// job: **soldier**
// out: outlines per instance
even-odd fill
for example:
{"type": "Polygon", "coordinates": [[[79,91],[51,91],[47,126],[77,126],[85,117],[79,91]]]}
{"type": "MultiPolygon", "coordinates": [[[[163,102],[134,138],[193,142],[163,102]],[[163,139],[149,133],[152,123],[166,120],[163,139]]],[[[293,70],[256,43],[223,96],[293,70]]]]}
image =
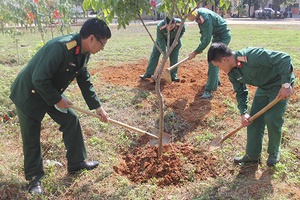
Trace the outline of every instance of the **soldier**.
{"type": "Polygon", "coordinates": [[[15,80],[12,84],[10,97],[15,105],[19,119],[23,144],[25,178],[29,181],[28,191],[33,194],[42,194],[41,180],[44,175],[43,164],[40,141],[41,122],[46,113],[60,126],[59,130],[62,131],[64,143],[67,151],[66,156],[68,163],[68,172],[71,173],[84,169],[90,170],[95,168],[100,164],[96,161],[84,161],[87,157],[82,133],[78,118],[75,112],[69,106],[73,104],[62,95],[70,83],[75,79],[90,110],[95,109],[97,114],[101,116],[101,121],[108,122],[108,116],[105,110],[101,106],[99,99],[90,80],[90,75],[87,69],[87,64],[90,58],[90,54],[94,54],[104,49],[105,44],[111,36],[111,32],[108,26],[100,19],[94,18],[86,21],[81,28],[80,33],[63,36],[55,38],[47,42],[33,57],[25,68],[20,72],[15,80]],[[62,110],[68,110],[63,114],[62,110]]]}
{"type": "MultiPolygon", "coordinates": [[[[181,20],[177,18],[173,18],[170,25],[170,20],[167,16],[166,19],[158,23],[156,32],[157,34],[156,42],[159,47],[161,48],[164,53],[166,53],[167,39],[168,29],[170,32],[170,46],[172,45],[178,31],[179,27],[181,24],[181,20]]],[[[158,63],[160,55],[161,54],[154,44],[152,52],[150,56],[147,68],[145,74],[141,75],[140,76],[141,79],[151,78],[151,77],[154,73],[158,63]]],[[[170,56],[170,67],[178,62],[179,51],[182,45],[181,38],[183,35],[185,31],[185,24],[181,31],[177,42],[175,47],[171,53],[170,56]]],[[[180,80],[177,75],[178,68],[176,68],[171,71],[171,75],[172,81],[179,82],[180,80]]]]}
{"type": "Polygon", "coordinates": [[[261,48],[246,48],[239,51],[231,51],[224,43],[213,43],[209,49],[208,54],[208,60],[228,74],[229,79],[233,85],[236,96],[241,117],[241,124],[247,127],[247,137],[246,154],[240,157],[234,158],[234,163],[256,163],[260,162],[261,156],[263,138],[265,126],[267,126],[269,141],[267,151],[269,155],[267,161],[267,166],[273,166],[280,160],[280,147],[283,121],[283,115],[285,112],[289,97],[292,95],[293,91],[294,78],[292,61],[290,55],[282,52],[268,50],[261,48]],[[250,124],[248,119],[276,98],[282,99],[270,109],[251,123],[250,124]],[[248,92],[246,84],[252,85],[257,87],[249,115],[247,114],[248,92]]]}
{"type": "MultiPolygon", "coordinates": [[[[191,21],[196,21],[200,30],[201,37],[199,46],[195,50],[189,54],[189,59],[193,59],[196,55],[202,53],[204,49],[208,46],[210,42],[222,42],[228,45],[231,39],[231,34],[226,22],[223,18],[216,13],[206,8],[200,8],[188,15],[188,19],[191,21]]],[[[220,86],[219,73],[219,69],[209,62],[208,75],[208,79],[205,86],[205,91],[201,97],[206,99],[212,97],[212,91],[216,91],[219,84],[220,86]]]]}

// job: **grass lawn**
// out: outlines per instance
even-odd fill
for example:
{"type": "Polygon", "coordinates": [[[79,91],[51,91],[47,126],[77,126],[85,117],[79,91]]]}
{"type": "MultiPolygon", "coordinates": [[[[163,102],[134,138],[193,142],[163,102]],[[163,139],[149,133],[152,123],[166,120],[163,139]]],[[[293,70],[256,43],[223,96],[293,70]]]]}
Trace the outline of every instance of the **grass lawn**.
{"type": "MultiPolygon", "coordinates": [[[[100,161],[100,167],[90,172],[85,171],[72,177],[66,175],[66,163],[64,145],[56,124],[47,115],[43,122],[41,137],[46,175],[42,182],[45,193],[39,199],[207,199],[296,199],[300,197],[300,166],[299,103],[300,95],[296,92],[294,100],[290,103],[286,113],[285,123],[283,132],[287,134],[282,144],[282,161],[275,167],[269,170],[266,165],[258,166],[232,166],[232,157],[243,152],[245,141],[245,131],[237,135],[240,139],[238,144],[230,142],[215,153],[219,158],[216,170],[220,172],[220,176],[198,181],[190,169],[189,180],[179,186],[160,187],[156,185],[156,180],[152,179],[145,183],[133,183],[127,177],[116,174],[112,167],[120,164],[120,155],[134,148],[139,134],[129,133],[123,128],[102,123],[98,120],[79,113],[80,121],[84,134],[89,159],[94,159],[100,161]],[[256,167],[255,174],[248,173],[256,167]],[[57,162],[63,165],[61,168],[57,162]]],[[[98,81],[98,74],[92,77],[96,89],[101,93],[101,100],[104,104],[108,113],[136,126],[144,127],[152,123],[157,118],[156,101],[155,94],[139,88],[124,87],[98,81]]],[[[5,123],[0,122],[0,199],[29,199],[33,198],[26,192],[26,183],[23,171],[23,161],[22,144],[17,117],[5,123]]],[[[232,32],[232,39],[230,46],[234,51],[249,46],[258,46],[286,52],[292,56],[295,70],[299,71],[300,65],[299,51],[300,47],[300,26],[294,25],[229,25],[232,32]]],[[[145,30],[141,25],[135,24],[123,29],[117,30],[115,26],[111,26],[112,36],[105,47],[104,51],[92,56],[89,65],[90,70],[105,68],[140,62],[149,58],[153,45],[145,30]]],[[[21,30],[24,34],[18,38],[18,43],[8,35],[1,35],[0,40],[0,65],[2,73],[0,77],[0,115],[15,108],[9,98],[9,86],[20,70],[29,60],[41,43],[41,38],[38,32],[27,30],[21,30]]],[[[201,123],[201,127],[195,128],[194,132],[186,133],[192,137],[184,139],[193,145],[195,141],[207,145],[213,137],[211,133],[221,131],[225,133],[232,131],[232,127],[221,126],[224,116],[219,116],[217,109],[213,111],[213,118],[201,123]]],[[[188,26],[183,39],[183,44],[179,60],[184,58],[197,47],[200,37],[198,26],[188,26]]],[[[65,94],[78,106],[84,107],[85,103],[76,84],[71,84],[65,94]]],[[[219,100],[227,106],[226,115],[238,121],[235,99],[225,97],[219,100]]],[[[194,59],[201,62],[206,59],[206,50],[194,59]]],[[[49,29],[45,35],[45,39],[51,39],[52,34],[49,29]]],[[[156,26],[148,26],[149,30],[154,36],[156,26]]],[[[78,31],[79,27],[75,26],[72,31],[78,31]]],[[[54,32],[54,36],[58,36],[59,32],[54,32]]],[[[177,126],[183,126],[179,121],[177,126]]],[[[299,84],[298,77],[295,84],[299,84]]]]}

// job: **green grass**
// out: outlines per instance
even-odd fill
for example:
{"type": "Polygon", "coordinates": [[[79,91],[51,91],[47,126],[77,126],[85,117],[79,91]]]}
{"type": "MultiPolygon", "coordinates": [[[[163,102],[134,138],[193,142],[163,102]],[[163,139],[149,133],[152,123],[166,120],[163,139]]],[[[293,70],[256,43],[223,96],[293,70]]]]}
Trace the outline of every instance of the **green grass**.
{"type": "MultiPolygon", "coordinates": [[[[194,179],[192,169],[189,175],[190,182],[181,187],[157,187],[155,178],[147,183],[132,184],[126,177],[115,174],[112,167],[119,164],[119,155],[133,146],[138,134],[115,125],[100,123],[99,120],[79,113],[80,121],[85,134],[85,139],[89,157],[91,159],[99,160],[100,164],[99,168],[92,173],[84,172],[77,176],[72,178],[66,176],[66,162],[64,148],[61,138],[61,134],[57,131],[58,127],[48,116],[44,119],[42,130],[43,152],[45,160],[62,162],[63,166],[51,165],[45,167],[47,175],[43,181],[45,192],[41,199],[185,199],[251,199],[251,195],[243,192],[251,191],[253,185],[266,184],[262,189],[257,191],[259,199],[292,199],[293,195],[282,191],[286,188],[277,187],[277,185],[293,188],[300,188],[300,176],[299,151],[300,138],[299,131],[299,110],[297,101],[288,105],[284,130],[288,135],[283,139],[282,150],[282,162],[272,170],[268,170],[264,162],[258,171],[266,171],[271,174],[270,180],[257,179],[243,176],[250,168],[240,168],[232,166],[232,158],[244,149],[245,130],[242,130],[235,135],[239,140],[229,140],[215,153],[223,159],[218,165],[218,169],[223,176],[212,179],[201,181],[194,179]]],[[[96,88],[101,94],[101,99],[111,118],[145,129],[154,123],[158,116],[155,104],[155,96],[147,91],[111,85],[97,82],[96,88]],[[150,108],[143,105],[144,98],[155,106],[150,108]]],[[[229,46],[234,50],[250,46],[259,46],[276,50],[284,51],[292,55],[296,70],[300,69],[300,60],[299,55],[300,41],[295,38],[300,38],[300,26],[294,25],[264,25],[229,25],[232,32],[232,41],[229,46]]],[[[31,199],[30,195],[24,190],[26,182],[23,176],[23,163],[22,146],[17,119],[13,118],[10,122],[0,124],[0,198],[6,198],[10,191],[18,195],[11,197],[17,199],[31,199]]],[[[89,64],[89,68],[97,68],[100,61],[101,67],[112,66],[117,66],[121,63],[136,62],[141,59],[148,59],[153,46],[149,37],[143,27],[139,25],[132,25],[125,29],[118,30],[111,25],[112,36],[103,52],[93,55],[89,64]]],[[[19,39],[19,61],[17,55],[14,41],[7,35],[0,36],[0,65],[1,69],[0,84],[0,114],[6,112],[14,107],[8,97],[9,93],[9,87],[19,71],[28,61],[40,44],[41,39],[38,33],[32,33],[28,30],[21,30],[25,33],[19,39]]],[[[226,133],[232,131],[231,127],[227,127],[224,123],[224,116],[219,116],[216,110],[215,116],[208,121],[205,130],[195,129],[186,140],[195,144],[198,149],[215,137],[213,131],[217,130],[226,133]]],[[[183,45],[179,59],[182,59],[197,47],[199,40],[199,30],[197,26],[188,26],[183,39],[183,45]]],[[[67,91],[67,95],[79,107],[87,108],[75,84],[71,84],[67,91]]],[[[226,115],[234,117],[238,121],[234,100],[226,98],[223,103],[227,105],[226,115]]],[[[171,129],[179,129],[186,124],[178,119],[172,123],[171,129]]],[[[206,51],[195,59],[206,60],[206,51]]],[[[155,26],[148,26],[150,32],[155,33],[155,26]]],[[[46,39],[52,38],[49,30],[46,34],[46,39]]],[[[79,27],[74,27],[74,31],[78,31],[79,27]]],[[[299,78],[295,82],[299,84],[299,78]]]]}

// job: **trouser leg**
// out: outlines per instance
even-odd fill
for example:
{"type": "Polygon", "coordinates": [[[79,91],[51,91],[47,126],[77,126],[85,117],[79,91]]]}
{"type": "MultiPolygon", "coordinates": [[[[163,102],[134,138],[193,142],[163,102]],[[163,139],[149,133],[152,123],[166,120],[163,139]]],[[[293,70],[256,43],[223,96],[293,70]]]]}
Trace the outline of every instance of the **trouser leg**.
{"type": "Polygon", "coordinates": [[[147,74],[153,75],[158,64],[159,59],[160,55],[160,53],[158,49],[157,49],[155,45],[154,44],[152,51],[152,52],[149,59],[148,65],[146,71],[147,74]]]}
{"type": "MultiPolygon", "coordinates": [[[[254,120],[252,124],[247,128],[247,145],[246,150],[247,154],[252,155],[257,155],[261,154],[262,149],[263,133],[264,135],[265,126],[267,126],[269,140],[267,152],[270,154],[274,154],[279,153],[280,149],[281,138],[282,126],[284,121],[282,117],[286,109],[287,104],[287,100],[282,100],[276,104],[261,116],[254,120]]],[[[270,96],[266,94],[265,96],[259,96],[255,95],[251,109],[250,115],[252,116],[259,111],[268,104],[275,98],[275,94],[270,96]]]]}
{"type": "Polygon", "coordinates": [[[33,113],[26,112],[22,110],[16,106],[16,108],[19,120],[22,138],[23,146],[24,161],[24,165],[25,179],[30,180],[34,179],[39,180],[44,176],[43,163],[40,141],[41,122],[45,112],[41,111],[36,115],[33,113]]]}
{"type": "Polygon", "coordinates": [[[285,112],[288,100],[282,100],[272,107],[268,113],[266,113],[265,119],[267,127],[269,140],[267,152],[269,153],[267,154],[276,154],[280,152],[280,145],[282,137],[282,126],[284,122],[283,117],[283,115],[285,112]]]}
{"type": "Polygon", "coordinates": [[[47,111],[47,112],[54,121],[60,125],[59,131],[63,132],[63,140],[67,151],[66,156],[69,165],[75,164],[84,160],[87,158],[85,144],[84,146],[84,141],[81,128],[78,117],[77,116],[73,109],[68,109],[68,113],[64,113],[60,112],[53,107],[49,107],[47,111]]]}
{"type": "MultiPolygon", "coordinates": [[[[177,46],[175,47],[170,55],[170,66],[172,66],[176,64],[177,62],[178,64],[179,51],[182,45],[181,42],[181,40],[179,40],[177,46]]],[[[171,77],[177,77],[178,69],[178,67],[174,68],[171,72],[171,77]]]]}
{"type": "Polygon", "coordinates": [[[209,91],[213,91],[217,90],[219,79],[219,68],[214,66],[210,61],[208,71],[208,78],[205,86],[205,90],[209,91]]]}
{"type": "MultiPolygon", "coordinates": [[[[219,74],[219,68],[214,66],[210,61],[208,68],[208,78],[205,86],[205,90],[209,91],[213,91],[217,90],[220,79],[219,74]]],[[[217,37],[214,37],[213,41],[211,42],[221,42],[227,45],[230,43],[231,39],[231,38],[230,34],[224,34],[226,35],[221,35],[217,37]]]]}
{"type": "MultiPolygon", "coordinates": [[[[247,154],[252,157],[256,157],[261,156],[263,139],[265,127],[265,122],[264,118],[266,113],[264,114],[263,114],[252,122],[247,128],[247,137],[246,154],[247,154]]],[[[253,102],[251,107],[250,116],[252,116],[262,109],[264,107],[269,103],[269,97],[265,95],[266,96],[259,96],[255,95],[253,102]]]]}

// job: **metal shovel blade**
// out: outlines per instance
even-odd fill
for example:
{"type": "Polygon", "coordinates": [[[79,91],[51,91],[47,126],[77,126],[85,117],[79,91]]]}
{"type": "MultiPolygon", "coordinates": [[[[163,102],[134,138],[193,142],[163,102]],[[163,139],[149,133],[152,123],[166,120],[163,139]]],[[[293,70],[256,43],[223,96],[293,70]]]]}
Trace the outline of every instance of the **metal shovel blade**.
{"type": "Polygon", "coordinates": [[[166,81],[170,83],[171,81],[172,83],[171,73],[170,75],[170,70],[168,69],[166,69],[164,73],[164,77],[166,81]]]}
{"type": "MultiPolygon", "coordinates": [[[[151,131],[152,133],[158,137],[158,139],[154,138],[152,138],[149,140],[149,144],[152,146],[154,146],[158,145],[159,141],[159,129],[158,129],[154,127],[153,127],[151,131]]],[[[167,144],[171,143],[172,140],[172,136],[169,134],[163,132],[162,137],[162,144],[167,144]]]]}
{"type": "Polygon", "coordinates": [[[211,144],[210,142],[208,149],[210,150],[208,151],[213,151],[217,149],[222,147],[222,142],[221,142],[223,138],[220,136],[217,137],[211,141],[211,144]]]}
{"type": "Polygon", "coordinates": [[[176,67],[182,63],[188,60],[189,58],[189,56],[187,57],[175,64],[165,70],[164,75],[165,80],[170,83],[172,82],[171,71],[176,67]]]}
{"type": "MultiPolygon", "coordinates": [[[[163,132],[162,139],[162,144],[167,144],[171,143],[172,137],[171,135],[164,133],[163,132]]],[[[152,138],[149,140],[149,144],[152,146],[154,146],[158,145],[159,141],[159,139],[152,138]]]]}

